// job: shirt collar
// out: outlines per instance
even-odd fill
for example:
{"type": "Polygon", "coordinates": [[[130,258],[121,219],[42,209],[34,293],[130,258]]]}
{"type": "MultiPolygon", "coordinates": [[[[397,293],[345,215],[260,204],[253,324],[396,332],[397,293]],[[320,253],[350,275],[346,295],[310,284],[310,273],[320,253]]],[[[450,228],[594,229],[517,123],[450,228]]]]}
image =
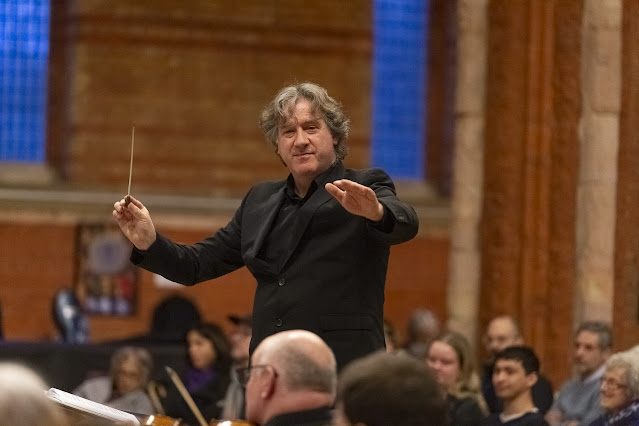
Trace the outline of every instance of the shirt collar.
{"type": "MultiPolygon", "coordinates": [[[[329,178],[334,170],[341,164],[338,160],[330,166],[330,167],[315,178],[311,183],[308,190],[306,196],[302,199],[304,200],[308,199],[317,189],[324,186],[328,182],[329,178]]],[[[295,193],[295,182],[292,174],[289,174],[287,180],[286,193],[289,198],[295,200],[303,200],[295,193]]]]}
{"type": "Polygon", "coordinates": [[[602,366],[589,376],[583,380],[584,383],[588,383],[593,381],[597,381],[602,378],[605,372],[605,364],[602,366]]]}

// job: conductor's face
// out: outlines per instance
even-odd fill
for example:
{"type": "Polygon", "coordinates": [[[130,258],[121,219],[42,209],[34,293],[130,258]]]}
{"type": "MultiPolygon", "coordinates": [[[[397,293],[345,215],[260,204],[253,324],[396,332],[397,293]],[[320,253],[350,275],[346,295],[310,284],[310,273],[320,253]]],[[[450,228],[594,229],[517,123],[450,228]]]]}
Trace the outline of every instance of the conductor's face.
{"type": "Polygon", "coordinates": [[[278,154],[291,172],[296,181],[301,178],[302,180],[313,179],[329,168],[337,160],[334,147],[336,143],[333,138],[323,118],[319,114],[312,111],[311,103],[305,99],[299,99],[295,105],[289,120],[281,125],[278,130],[278,154]]]}

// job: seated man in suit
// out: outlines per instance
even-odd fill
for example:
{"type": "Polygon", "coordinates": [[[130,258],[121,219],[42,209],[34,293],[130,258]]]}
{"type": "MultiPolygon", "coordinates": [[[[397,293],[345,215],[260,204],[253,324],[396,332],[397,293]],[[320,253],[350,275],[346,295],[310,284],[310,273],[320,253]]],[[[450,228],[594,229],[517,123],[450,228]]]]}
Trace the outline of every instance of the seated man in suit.
{"type": "MultiPolygon", "coordinates": [[[[500,351],[510,346],[517,345],[521,345],[524,343],[518,325],[512,317],[504,315],[493,318],[488,325],[484,338],[485,347],[491,358],[487,362],[482,370],[481,379],[482,393],[491,413],[499,413],[502,409],[501,402],[497,397],[494,390],[492,378],[494,365],[494,356],[500,351]]],[[[538,378],[532,388],[532,397],[535,405],[543,415],[549,410],[553,402],[554,397],[551,382],[544,376],[538,373],[538,378]]]]}
{"type": "Polygon", "coordinates": [[[346,157],[349,123],[339,103],[323,88],[311,83],[301,83],[281,90],[261,114],[260,123],[265,137],[289,172],[287,179],[257,183],[246,195],[231,221],[212,236],[194,245],[176,244],[156,231],[148,211],[140,201],[129,197],[115,203],[113,214],[123,232],[134,245],[131,260],[139,266],[185,285],[192,285],[218,277],[246,266],[256,279],[257,287],[253,303],[253,322],[251,354],[262,340],[277,332],[294,329],[305,329],[320,335],[334,351],[339,367],[352,360],[384,347],[383,318],[384,287],[391,245],[408,241],[417,234],[418,218],[413,208],[398,199],[391,178],[381,169],[346,169],[341,161],[346,157]]]}
{"type": "Polygon", "coordinates": [[[313,333],[303,330],[292,330],[275,334],[263,340],[252,355],[250,366],[239,370],[242,382],[246,384],[246,416],[248,421],[265,426],[327,426],[331,420],[337,380],[336,362],[333,353],[323,340],[313,333]]]}

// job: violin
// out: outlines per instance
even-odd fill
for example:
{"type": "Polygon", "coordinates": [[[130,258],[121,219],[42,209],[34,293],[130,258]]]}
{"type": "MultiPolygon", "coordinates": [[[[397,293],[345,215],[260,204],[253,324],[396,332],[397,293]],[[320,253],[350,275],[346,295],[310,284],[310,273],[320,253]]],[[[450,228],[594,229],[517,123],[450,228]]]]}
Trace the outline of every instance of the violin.
{"type": "Polygon", "coordinates": [[[138,416],[138,419],[141,425],[164,426],[184,426],[180,419],[177,419],[167,416],[157,414],[155,415],[151,415],[143,417],[138,416]]]}
{"type": "MultiPolygon", "coordinates": [[[[139,419],[141,425],[162,426],[185,426],[180,419],[176,419],[168,416],[160,415],[149,415],[151,416],[142,417],[138,416],[138,421],[139,419]]],[[[209,424],[209,426],[255,426],[254,424],[241,420],[217,420],[213,419],[209,424]]]]}

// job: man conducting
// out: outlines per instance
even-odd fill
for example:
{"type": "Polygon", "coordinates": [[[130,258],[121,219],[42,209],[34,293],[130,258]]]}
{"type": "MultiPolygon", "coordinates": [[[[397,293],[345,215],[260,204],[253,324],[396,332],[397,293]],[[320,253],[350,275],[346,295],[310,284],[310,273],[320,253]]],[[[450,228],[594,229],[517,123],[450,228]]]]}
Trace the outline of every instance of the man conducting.
{"type": "Polygon", "coordinates": [[[218,277],[246,265],[257,281],[253,312],[253,333],[250,352],[266,337],[282,330],[305,329],[320,335],[334,351],[339,367],[352,360],[384,347],[383,320],[384,289],[390,246],[410,240],[418,231],[418,218],[413,208],[399,201],[391,178],[380,169],[348,170],[341,164],[347,152],[346,142],[350,125],[340,106],[323,88],[310,82],[283,88],[261,114],[260,123],[266,138],[290,173],[286,180],[259,183],[249,190],[230,222],[211,237],[191,246],[177,244],[156,232],[148,211],[139,200],[132,198],[128,206],[124,199],[115,203],[113,214],[123,232],[135,247],[130,260],[139,266],[187,286],[218,277]]]}

